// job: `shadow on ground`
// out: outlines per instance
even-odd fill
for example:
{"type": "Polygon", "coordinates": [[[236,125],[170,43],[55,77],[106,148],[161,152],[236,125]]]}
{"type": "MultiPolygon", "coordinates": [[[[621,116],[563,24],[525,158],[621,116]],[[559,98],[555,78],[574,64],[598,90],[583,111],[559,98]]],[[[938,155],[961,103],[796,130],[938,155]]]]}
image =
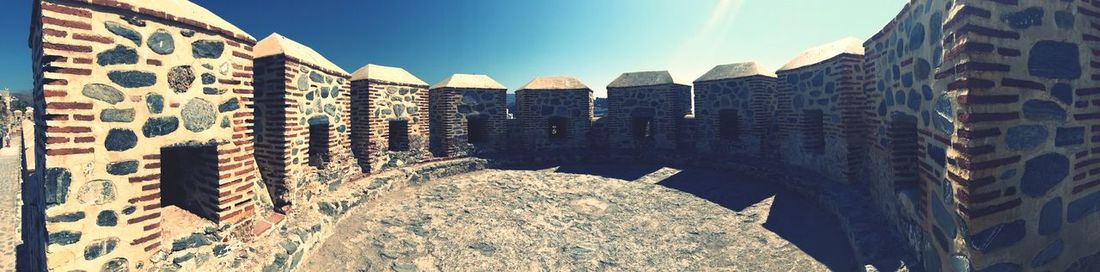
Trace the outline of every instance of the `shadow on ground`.
{"type": "MultiPolygon", "coordinates": [[[[788,241],[832,270],[837,271],[853,271],[858,269],[854,253],[844,231],[833,214],[822,209],[816,204],[778,185],[731,173],[700,169],[684,169],[656,184],[688,193],[716,204],[733,211],[742,211],[749,207],[774,196],[768,219],[763,226],[788,241]]],[[[661,169],[661,166],[654,165],[587,164],[589,165],[562,165],[556,172],[590,175],[633,181],[661,169]]]]}

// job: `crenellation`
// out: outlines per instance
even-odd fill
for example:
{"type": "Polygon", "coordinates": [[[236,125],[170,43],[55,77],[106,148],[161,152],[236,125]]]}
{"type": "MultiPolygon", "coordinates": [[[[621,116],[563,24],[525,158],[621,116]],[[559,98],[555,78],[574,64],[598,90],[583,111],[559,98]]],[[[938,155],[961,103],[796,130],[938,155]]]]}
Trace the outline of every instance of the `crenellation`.
{"type": "MultiPolygon", "coordinates": [[[[773,73],[753,61],[716,66],[689,85],[675,81],[668,71],[626,72],[608,84],[608,116],[594,118],[594,91],[578,79],[566,76],[538,77],[516,90],[516,112],[508,112],[508,88],[486,75],[455,74],[431,86],[402,68],[368,64],[350,74],[314,50],[277,33],[259,41],[204,8],[185,0],[38,0],[33,9],[28,43],[35,69],[32,108],[4,127],[21,128],[22,136],[3,140],[25,142],[23,167],[22,262],[33,271],[99,268],[108,270],[221,269],[230,261],[179,264],[195,258],[222,258],[227,251],[268,240],[288,242],[263,259],[266,268],[293,268],[349,209],[398,186],[385,179],[396,176],[413,186],[427,178],[480,170],[487,165],[561,160],[658,162],[670,165],[741,165],[791,186],[783,171],[793,169],[815,174],[822,182],[795,188],[818,199],[834,199],[829,185],[856,195],[882,223],[874,226],[904,242],[896,250],[911,253],[920,263],[904,263],[917,270],[1094,270],[1100,266],[1100,235],[1093,234],[1100,217],[1100,158],[1095,158],[1100,101],[1092,98],[1098,91],[1100,52],[1089,46],[1099,39],[1100,7],[1088,1],[1051,1],[911,0],[883,29],[865,41],[847,38],[804,51],[773,73]],[[325,198],[340,189],[358,190],[356,204],[325,198]],[[369,184],[357,184],[364,174],[379,178],[369,184]]],[[[847,236],[861,263],[878,262],[882,255],[857,231],[868,227],[845,221],[847,236]]],[[[825,206],[848,221],[847,205],[833,203],[825,206]]],[[[6,94],[0,94],[0,113],[11,105],[6,94]]],[[[270,254],[262,245],[247,249],[270,254]]]]}

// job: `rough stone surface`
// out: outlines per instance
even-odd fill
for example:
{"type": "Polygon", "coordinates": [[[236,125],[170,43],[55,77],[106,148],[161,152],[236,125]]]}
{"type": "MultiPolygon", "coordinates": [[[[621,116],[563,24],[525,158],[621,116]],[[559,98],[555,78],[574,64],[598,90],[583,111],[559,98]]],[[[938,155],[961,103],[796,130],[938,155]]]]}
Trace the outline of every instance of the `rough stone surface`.
{"type": "MultiPolygon", "coordinates": [[[[855,270],[847,245],[834,220],[811,204],[782,192],[773,198],[770,186],[749,181],[726,188],[710,188],[705,198],[714,202],[652,183],[662,179],[658,177],[642,178],[635,182],[592,176],[547,172],[489,170],[438,181],[434,184],[407,189],[381,201],[384,205],[366,206],[335,227],[337,232],[303,264],[302,271],[349,271],[391,268],[407,269],[432,267],[444,271],[555,270],[646,270],[658,267],[671,270],[797,271],[855,270]],[[831,238],[804,243],[792,240],[793,235],[821,235],[831,238]],[[813,224],[816,228],[794,230],[794,225],[813,224]],[[779,216],[793,221],[780,222],[779,216]]],[[[695,190],[679,187],[724,176],[711,171],[679,181],[675,178],[660,182],[683,190],[695,190]]],[[[674,172],[657,172],[665,177],[678,175],[674,172]]]]}
{"type": "Polygon", "coordinates": [[[158,54],[164,55],[168,55],[173,53],[175,49],[175,42],[170,32],[159,30],[151,34],[147,42],[149,48],[154,52],[158,54]]]}
{"type": "Polygon", "coordinates": [[[138,60],[138,55],[136,49],[120,45],[117,45],[115,48],[109,49],[100,53],[96,56],[97,63],[99,66],[120,65],[136,64],[138,60]]]}
{"type": "Polygon", "coordinates": [[[136,146],[137,141],[137,137],[135,133],[128,129],[111,129],[108,133],[105,142],[105,146],[108,151],[123,151],[128,150],[136,146]]]}
{"type": "Polygon", "coordinates": [[[114,175],[126,175],[136,173],[138,166],[138,160],[129,160],[127,161],[113,162],[107,164],[107,173],[114,175]]]}
{"type": "Polygon", "coordinates": [[[148,138],[167,135],[177,130],[179,125],[179,120],[175,117],[154,117],[156,118],[151,118],[146,121],[142,128],[143,135],[148,138]]]}
{"type": "Polygon", "coordinates": [[[191,66],[186,65],[182,66],[178,66],[171,69],[168,74],[168,80],[170,88],[177,93],[184,93],[188,91],[196,78],[193,70],[191,66]]]}
{"type": "Polygon", "coordinates": [[[194,98],[187,102],[183,107],[181,114],[185,128],[193,132],[201,132],[213,126],[217,116],[213,104],[201,98],[194,98]]]}
{"type": "Polygon", "coordinates": [[[197,58],[216,59],[221,57],[223,53],[225,44],[221,41],[211,40],[199,40],[192,43],[192,53],[193,57],[197,58]]]}
{"type": "Polygon", "coordinates": [[[136,31],[129,27],[112,21],[105,21],[105,26],[108,31],[122,37],[132,41],[137,46],[142,46],[142,35],[136,31]]]}
{"type": "Polygon", "coordinates": [[[1020,191],[1026,195],[1034,197],[1041,197],[1063,181],[1069,175],[1069,159],[1063,155],[1055,153],[1051,153],[1036,157],[1027,161],[1024,168],[1024,172],[1020,182],[1020,191]]]}
{"type": "Polygon", "coordinates": [[[126,123],[134,121],[135,110],[131,108],[127,109],[105,109],[101,112],[100,117],[100,121],[105,122],[117,122],[126,123]]]}
{"type": "Polygon", "coordinates": [[[146,98],[147,107],[151,113],[158,114],[163,111],[164,103],[164,99],[161,95],[154,93],[149,93],[146,98]]]}
{"type": "Polygon", "coordinates": [[[81,93],[87,97],[109,103],[113,105],[123,101],[126,96],[121,91],[109,85],[104,84],[92,83],[84,86],[81,93]]]}
{"type": "Polygon", "coordinates": [[[139,71],[112,71],[108,73],[108,78],[113,82],[124,88],[135,88],[148,87],[153,85],[156,83],[157,77],[154,73],[139,71]]]}

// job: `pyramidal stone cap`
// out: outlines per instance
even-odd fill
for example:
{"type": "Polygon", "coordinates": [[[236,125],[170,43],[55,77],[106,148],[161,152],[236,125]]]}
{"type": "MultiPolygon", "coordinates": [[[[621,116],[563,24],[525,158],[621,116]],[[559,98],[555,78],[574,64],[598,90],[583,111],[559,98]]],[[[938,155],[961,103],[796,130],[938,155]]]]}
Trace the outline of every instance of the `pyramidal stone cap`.
{"type": "Polygon", "coordinates": [[[827,44],[806,50],[778,70],[783,71],[796,69],[816,64],[830,59],[843,54],[848,54],[863,55],[864,51],[863,42],[858,39],[849,37],[827,44]]]}
{"type": "Polygon", "coordinates": [[[121,8],[136,12],[147,13],[140,10],[148,10],[157,13],[169,14],[178,18],[183,18],[207,24],[207,30],[223,29],[252,41],[256,41],[254,37],[206,9],[188,0],[158,0],[154,1],[144,0],[122,0],[104,1],[109,4],[99,4],[100,1],[84,0],[80,0],[80,2],[115,8],[121,8]]]}
{"type": "Polygon", "coordinates": [[[352,73],[352,81],[367,80],[373,80],[393,83],[423,86],[428,86],[428,84],[410,73],[404,69],[401,68],[369,64],[352,73]]]}
{"type": "Polygon", "coordinates": [[[651,86],[671,84],[678,84],[668,71],[647,71],[643,72],[638,72],[624,73],[621,75],[607,86],[609,88],[623,88],[634,87],[651,86]]]}
{"type": "Polygon", "coordinates": [[[449,88],[462,89],[497,89],[506,90],[506,87],[486,75],[466,74],[454,74],[449,77],[431,86],[431,89],[449,88]]]}
{"type": "Polygon", "coordinates": [[[574,77],[568,76],[545,76],[541,77],[537,77],[519,89],[522,90],[576,90],[583,89],[591,91],[591,89],[579,80],[574,77]]]}
{"type": "Polygon", "coordinates": [[[259,58],[283,54],[326,69],[347,75],[349,74],[344,70],[330,61],[314,50],[277,33],[274,33],[260,41],[254,46],[253,51],[255,58],[259,58]]]}
{"type": "Polygon", "coordinates": [[[715,67],[699,78],[694,82],[701,82],[740,78],[756,76],[776,77],[776,73],[763,69],[757,62],[746,62],[742,63],[719,65],[715,67]]]}

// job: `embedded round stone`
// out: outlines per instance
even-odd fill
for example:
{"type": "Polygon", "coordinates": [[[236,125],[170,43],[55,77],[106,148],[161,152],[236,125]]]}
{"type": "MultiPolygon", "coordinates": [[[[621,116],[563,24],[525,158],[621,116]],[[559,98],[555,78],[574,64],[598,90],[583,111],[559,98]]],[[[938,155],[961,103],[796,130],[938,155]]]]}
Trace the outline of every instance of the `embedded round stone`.
{"type": "Polygon", "coordinates": [[[1049,136],[1049,133],[1045,127],[1040,125],[1022,125],[1009,128],[1006,131],[1005,143],[1008,149],[1018,151],[1033,148],[1045,143],[1049,136]]]}
{"type": "Polygon", "coordinates": [[[1063,103],[1068,105],[1073,104],[1074,99],[1073,96],[1073,91],[1072,87],[1068,84],[1063,83],[1059,83],[1054,85],[1051,89],[1051,96],[1055,98],[1063,103]]]}
{"type": "Polygon", "coordinates": [[[147,42],[149,48],[155,53],[163,55],[167,55],[173,53],[175,48],[174,43],[174,39],[170,33],[166,31],[162,30],[158,30],[151,34],[147,42]]]}
{"type": "Polygon", "coordinates": [[[97,258],[111,253],[116,248],[119,241],[117,238],[109,238],[107,239],[95,240],[85,247],[84,252],[84,256],[85,260],[93,260],[97,258]]]}
{"type": "Polygon", "coordinates": [[[1046,40],[1037,42],[1031,49],[1029,53],[1028,66],[1028,70],[1032,76],[1055,79],[1062,79],[1071,80],[1080,78],[1082,74],[1079,49],[1078,44],[1046,40]]]}
{"type": "Polygon", "coordinates": [[[201,132],[212,127],[216,119],[216,113],[213,104],[201,98],[195,98],[187,102],[183,107],[181,111],[181,116],[183,120],[184,127],[190,131],[195,132],[201,132]]]}
{"type": "Polygon", "coordinates": [[[198,58],[216,59],[221,57],[224,51],[224,42],[215,40],[199,40],[192,43],[192,49],[193,57],[198,58]]]}
{"type": "Polygon", "coordinates": [[[121,45],[117,45],[115,48],[109,49],[97,54],[96,58],[97,60],[97,64],[101,66],[128,64],[136,64],[138,60],[138,57],[136,49],[121,45]]]}
{"type": "Polygon", "coordinates": [[[108,173],[112,175],[125,175],[132,174],[137,172],[138,165],[138,161],[134,160],[130,160],[126,161],[123,161],[108,163],[106,167],[108,173]]]}
{"type": "Polygon", "coordinates": [[[1063,181],[1069,175],[1069,159],[1063,155],[1056,153],[1050,153],[1030,159],[1025,163],[1024,172],[1020,181],[1020,191],[1024,194],[1033,197],[1040,197],[1044,195],[1063,181]]]}
{"type": "Polygon", "coordinates": [[[1057,128],[1056,131],[1055,142],[1055,146],[1061,147],[1062,146],[1080,145],[1085,143],[1085,127],[1073,127],[1069,128],[1057,128]]]}
{"type": "Polygon", "coordinates": [[[219,105],[219,112],[227,112],[236,110],[240,108],[239,100],[236,98],[232,98],[228,100],[219,105]]]}
{"type": "Polygon", "coordinates": [[[1001,19],[1009,26],[1016,29],[1025,29],[1034,26],[1042,25],[1044,14],[1044,10],[1040,7],[1032,7],[1016,12],[1009,12],[1002,15],[1001,19]]]}
{"type": "Polygon", "coordinates": [[[99,213],[96,221],[98,226],[117,226],[118,216],[114,211],[107,210],[99,213]]]}
{"type": "Polygon", "coordinates": [[[1022,220],[1018,220],[1012,222],[995,225],[971,235],[970,234],[971,247],[984,253],[988,253],[1014,245],[1022,240],[1026,235],[1026,223],[1022,220]]]}
{"type": "Polygon", "coordinates": [[[68,169],[64,168],[50,168],[47,169],[44,177],[45,199],[47,206],[52,206],[66,203],[72,175],[68,169]]]}
{"type": "Polygon", "coordinates": [[[149,138],[167,135],[173,133],[178,129],[179,123],[178,118],[171,116],[167,117],[157,117],[148,119],[142,128],[143,134],[145,137],[149,138]]]}
{"type": "Polygon", "coordinates": [[[955,238],[957,229],[954,219],[956,216],[954,212],[951,212],[946,209],[941,200],[937,199],[930,200],[932,207],[932,213],[938,226],[944,233],[945,238],[955,238]]]}
{"type": "Polygon", "coordinates": [[[78,231],[58,231],[49,233],[47,240],[47,244],[50,245],[54,244],[61,245],[68,245],[73,244],[79,242],[82,236],[82,233],[78,231]]]}
{"type": "Polygon", "coordinates": [[[110,32],[114,34],[130,40],[134,42],[136,46],[142,46],[142,35],[138,32],[125,25],[110,21],[106,21],[105,24],[106,29],[110,32]]]}
{"type": "Polygon", "coordinates": [[[136,88],[152,86],[156,83],[156,74],[150,72],[136,71],[112,71],[108,73],[108,78],[113,82],[124,88],[136,88]]]}
{"type": "Polygon", "coordinates": [[[1062,225],[1063,218],[1062,214],[1063,210],[1063,202],[1061,197],[1057,197],[1047,202],[1041,209],[1039,216],[1038,233],[1042,235],[1048,235],[1057,233],[1062,225]]]}
{"type": "Polygon", "coordinates": [[[212,84],[216,82],[216,78],[213,74],[209,73],[202,73],[201,78],[202,84],[207,85],[212,84]]]}
{"type": "Polygon", "coordinates": [[[100,118],[101,122],[118,122],[125,123],[132,122],[136,113],[134,109],[131,108],[127,109],[105,109],[101,111],[100,118]]]}
{"type": "Polygon", "coordinates": [[[915,90],[910,90],[906,101],[909,108],[914,111],[919,111],[922,103],[922,99],[919,93],[915,90]]]}
{"type": "Polygon", "coordinates": [[[334,88],[330,90],[331,94],[329,95],[333,98],[337,98],[339,94],[339,90],[338,88],[334,88]]]}
{"type": "Polygon", "coordinates": [[[84,86],[82,90],[82,95],[94,99],[102,101],[107,103],[114,104],[124,101],[124,94],[117,89],[109,85],[96,83],[91,83],[84,86]]]}
{"type": "Polygon", "coordinates": [[[951,99],[947,94],[943,94],[936,100],[935,112],[933,115],[933,122],[938,129],[942,132],[949,134],[954,133],[954,127],[953,123],[954,119],[951,99]]]}
{"type": "Polygon", "coordinates": [[[1055,102],[1039,100],[1029,100],[1023,104],[1023,114],[1026,119],[1033,121],[1063,121],[1066,119],[1067,115],[1066,111],[1059,105],[1055,102]]]}
{"type": "Polygon", "coordinates": [[[316,71],[311,71],[309,74],[309,76],[310,80],[316,83],[324,83],[324,76],[319,73],[316,71]]]}
{"type": "Polygon", "coordinates": [[[310,86],[309,80],[308,79],[306,75],[301,75],[297,81],[297,89],[300,91],[308,91],[310,86]]]}
{"type": "Polygon", "coordinates": [[[164,99],[161,95],[154,93],[149,93],[146,97],[146,101],[148,109],[151,113],[158,114],[163,111],[164,99]]]}
{"type": "Polygon", "coordinates": [[[128,129],[119,129],[111,129],[108,133],[105,140],[105,146],[108,151],[123,151],[128,150],[136,146],[137,141],[137,137],[135,133],[128,129]]]}
{"type": "Polygon", "coordinates": [[[175,93],[183,93],[187,92],[195,81],[196,77],[191,66],[187,65],[173,67],[168,74],[168,80],[169,86],[175,93]]]}
{"type": "Polygon", "coordinates": [[[932,68],[930,63],[924,59],[918,59],[915,63],[914,70],[914,76],[919,80],[928,80],[930,77],[932,68]]]}
{"type": "Polygon", "coordinates": [[[1058,27],[1064,29],[1073,29],[1075,24],[1075,17],[1073,13],[1068,11],[1055,11],[1055,22],[1058,27]]]}
{"type": "Polygon", "coordinates": [[[1055,260],[1063,253],[1064,249],[1064,244],[1062,240],[1056,240],[1050,244],[1042,250],[1033,258],[1031,263],[1031,267],[1038,268],[1049,264],[1055,260]]]}
{"type": "Polygon", "coordinates": [[[111,259],[104,264],[101,269],[102,272],[124,272],[129,271],[128,259],[119,257],[111,259]]]}
{"type": "Polygon", "coordinates": [[[926,31],[924,25],[920,23],[915,23],[912,27],[909,33],[909,45],[908,50],[916,50],[920,48],[924,44],[926,31]]]}

